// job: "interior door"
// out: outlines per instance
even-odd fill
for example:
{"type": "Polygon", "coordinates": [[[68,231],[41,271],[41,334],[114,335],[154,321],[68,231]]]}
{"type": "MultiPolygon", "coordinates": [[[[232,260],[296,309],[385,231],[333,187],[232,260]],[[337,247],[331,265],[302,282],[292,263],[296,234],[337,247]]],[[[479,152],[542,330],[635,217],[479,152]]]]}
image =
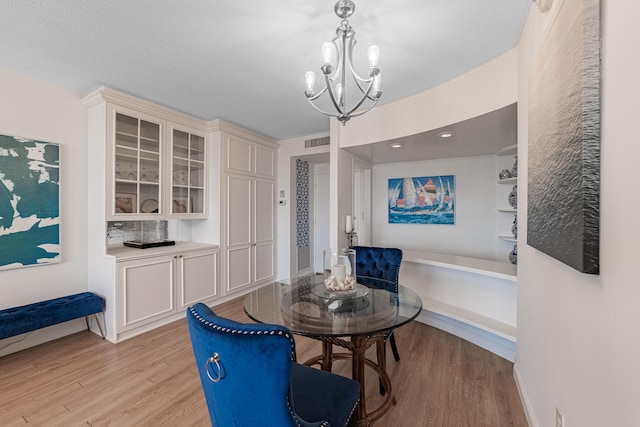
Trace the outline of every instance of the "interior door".
{"type": "Polygon", "coordinates": [[[354,161],[353,168],[353,214],[355,222],[355,230],[358,237],[354,241],[354,245],[371,246],[371,241],[370,219],[371,215],[371,186],[370,182],[371,178],[371,169],[364,165],[354,161]]]}
{"type": "Polygon", "coordinates": [[[254,261],[254,274],[253,281],[257,283],[275,278],[275,236],[274,221],[276,201],[275,198],[275,184],[273,180],[256,179],[254,189],[254,237],[253,241],[254,261]]]}
{"type": "Polygon", "coordinates": [[[252,269],[252,217],[251,210],[253,206],[252,193],[254,179],[246,176],[229,174],[227,178],[225,219],[226,223],[226,275],[226,283],[229,291],[252,285],[251,273],[252,269]]]}

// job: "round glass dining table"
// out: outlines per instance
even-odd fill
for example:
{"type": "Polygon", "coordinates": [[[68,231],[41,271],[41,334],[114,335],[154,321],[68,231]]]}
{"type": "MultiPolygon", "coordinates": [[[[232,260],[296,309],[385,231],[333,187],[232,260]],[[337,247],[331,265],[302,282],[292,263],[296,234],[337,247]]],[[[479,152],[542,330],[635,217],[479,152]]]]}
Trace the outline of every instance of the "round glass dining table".
{"type": "Polygon", "coordinates": [[[323,275],[319,274],[274,282],[251,292],[244,300],[244,311],[255,322],[284,325],[293,333],[322,341],[323,345],[322,354],[303,363],[310,365],[320,364],[323,370],[330,371],[333,360],[348,358],[352,359],[352,377],[361,384],[361,399],[356,410],[357,426],[368,426],[387,412],[392,402],[392,391],[391,382],[386,372],[385,341],[391,331],[413,320],[422,310],[422,301],[416,293],[407,287],[379,279],[360,279],[354,293],[330,292],[325,289],[323,275]],[[377,372],[386,392],[385,401],[373,411],[367,412],[364,390],[364,370],[366,364],[377,372]],[[377,347],[377,363],[365,357],[365,350],[375,343],[377,347]],[[333,344],[347,349],[350,353],[333,353],[333,344]]]}

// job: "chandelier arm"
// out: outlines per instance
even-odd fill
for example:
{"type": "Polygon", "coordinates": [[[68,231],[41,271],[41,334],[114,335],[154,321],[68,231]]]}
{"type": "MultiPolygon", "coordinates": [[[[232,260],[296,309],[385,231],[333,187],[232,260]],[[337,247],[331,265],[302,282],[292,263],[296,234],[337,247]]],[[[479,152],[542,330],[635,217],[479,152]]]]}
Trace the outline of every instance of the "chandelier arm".
{"type": "Polygon", "coordinates": [[[346,72],[347,62],[351,63],[351,51],[347,44],[347,37],[345,33],[341,36],[342,42],[343,55],[342,64],[342,74],[341,76],[342,94],[341,93],[342,108],[338,110],[343,114],[344,114],[347,103],[346,82],[346,72]]]}
{"type": "MultiPolygon", "coordinates": [[[[353,66],[352,60],[352,56],[350,56],[349,67],[352,74],[354,78],[354,81],[359,90],[364,94],[367,93],[366,97],[372,101],[375,101],[376,99],[368,95],[370,92],[371,84],[375,77],[366,78],[362,78],[355,70],[353,66]],[[365,90],[361,83],[365,83],[365,84],[369,85],[369,89],[365,90]]],[[[351,43],[350,50],[352,52],[355,45],[358,41],[353,38],[351,43]]],[[[363,100],[358,104],[360,105],[363,100]]]]}
{"type": "Polygon", "coordinates": [[[331,100],[336,110],[342,114],[344,113],[343,109],[341,109],[335,98],[329,77],[325,75],[326,88],[329,94],[331,100]]]}
{"type": "Polygon", "coordinates": [[[337,56],[338,56],[338,62],[330,78],[333,82],[338,76],[340,76],[342,69],[342,63],[344,55],[344,53],[340,51],[338,43],[336,41],[338,40],[339,36],[337,35],[332,39],[331,43],[333,43],[335,47],[337,56]]]}
{"type": "MultiPolygon", "coordinates": [[[[361,93],[370,92],[370,90],[365,90],[362,85],[361,87],[360,80],[359,82],[357,78],[354,80],[361,93]]],[[[365,83],[370,86],[371,86],[372,82],[373,82],[373,78],[369,79],[361,79],[361,82],[365,83]]],[[[357,76],[354,72],[354,77],[358,77],[357,76]]],[[[369,98],[373,100],[373,98],[369,97],[369,98]]]]}
{"type": "MultiPolygon", "coordinates": [[[[375,76],[374,77],[366,78],[362,78],[354,69],[352,65],[351,67],[351,72],[354,77],[354,82],[355,80],[358,85],[358,87],[360,87],[359,82],[365,83],[368,84],[373,80],[375,76]]],[[[361,89],[362,93],[363,92],[365,90],[361,89]]]]}
{"type": "Polygon", "coordinates": [[[357,117],[362,115],[366,113],[376,106],[379,100],[380,99],[375,99],[374,103],[372,104],[364,110],[359,112],[356,114],[349,114],[349,117],[357,117]]]}
{"type": "Polygon", "coordinates": [[[327,91],[327,87],[325,86],[320,92],[315,95],[311,96],[313,97],[309,97],[307,98],[311,101],[313,101],[317,99],[327,91]]]}
{"type": "Polygon", "coordinates": [[[351,116],[351,115],[356,109],[360,107],[367,98],[371,99],[369,96],[370,93],[373,85],[373,79],[369,84],[367,89],[365,93],[363,90],[363,95],[360,100],[347,114],[347,115],[351,116]]]}
{"type": "Polygon", "coordinates": [[[308,99],[310,104],[319,112],[327,116],[334,117],[338,117],[338,115],[336,114],[327,112],[321,109],[314,104],[311,100],[312,99],[308,99]]]}
{"type": "MultiPolygon", "coordinates": [[[[350,53],[348,62],[351,73],[354,77],[354,79],[358,84],[358,80],[363,81],[361,82],[369,83],[368,79],[364,79],[358,75],[358,74],[355,70],[352,61],[352,53],[354,48],[357,41],[355,38],[355,32],[354,30],[354,34],[352,38],[351,37],[351,42],[349,46],[349,53],[350,53]]],[[[358,86],[363,94],[365,90],[361,88],[359,84],[358,85],[358,86]]]]}
{"type": "Polygon", "coordinates": [[[362,83],[366,83],[369,85],[369,89],[365,90],[357,79],[354,79],[355,82],[360,91],[364,94],[365,94],[366,98],[367,98],[372,101],[377,101],[378,99],[379,98],[375,98],[370,95],[371,91],[370,89],[373,83],[374,78],[373,77],[369,79],[361,79],[362,83]]]}

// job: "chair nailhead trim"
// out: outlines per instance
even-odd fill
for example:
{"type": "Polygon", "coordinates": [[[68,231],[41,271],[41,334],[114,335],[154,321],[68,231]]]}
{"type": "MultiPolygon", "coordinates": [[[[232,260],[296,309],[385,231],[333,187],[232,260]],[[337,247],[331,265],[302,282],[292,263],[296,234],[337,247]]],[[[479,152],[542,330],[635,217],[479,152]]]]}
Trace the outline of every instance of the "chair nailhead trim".
{"type": "Polygon", "coordinates": [[[271,330],[260,330],[256,331],[253,329],[249,330],[235,329],[226,328],[209,321],[200,316],[195,310],[194,306],[190,306],[189,309],[193,316],[200,322],[206,326],[213,329],[224,332],[228,333],[246,335],[251,335],[255,334],[260,335],[264,333],[266,335],[268,334],[273,335],[277,332],[279,336],[283,336],[290,341],[292,351],[291,354],[291,358],[293,359],[295,352],[295,342],[293,337],[291,334],[281,330],[277,331],[271,330]]]}
{"type": "MultiPolygon", "coordinates": [[[[288,409],[294,421],[298,427],[302,427],[298,420],[298,416],[296,415],[291,407],[290,402],[288,396],[286,400],[286,401],[288,409]]],[[[327,427],[330,425],[327,421],[323,421],[318,427],[327,427]]]]}

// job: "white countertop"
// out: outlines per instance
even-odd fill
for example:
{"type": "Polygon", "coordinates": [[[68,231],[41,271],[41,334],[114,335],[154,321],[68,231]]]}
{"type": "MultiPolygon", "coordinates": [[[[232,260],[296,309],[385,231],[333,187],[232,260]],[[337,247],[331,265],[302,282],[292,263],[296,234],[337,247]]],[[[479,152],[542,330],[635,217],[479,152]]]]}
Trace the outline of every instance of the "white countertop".
{"type": "Polygon", "coordinates": [[[175,245],[171,246],[166,246],[151,248],[141,249],[122,246],[115,246],[107,248],[107,252],[106,256],[110,258],[115,258],[116,262],[156,256],[171,255],[178,253],[202,250],[210,249],[211,250],[218,250],[220,246],[194,242],[183,242],[177,241],[175,245]]]}

